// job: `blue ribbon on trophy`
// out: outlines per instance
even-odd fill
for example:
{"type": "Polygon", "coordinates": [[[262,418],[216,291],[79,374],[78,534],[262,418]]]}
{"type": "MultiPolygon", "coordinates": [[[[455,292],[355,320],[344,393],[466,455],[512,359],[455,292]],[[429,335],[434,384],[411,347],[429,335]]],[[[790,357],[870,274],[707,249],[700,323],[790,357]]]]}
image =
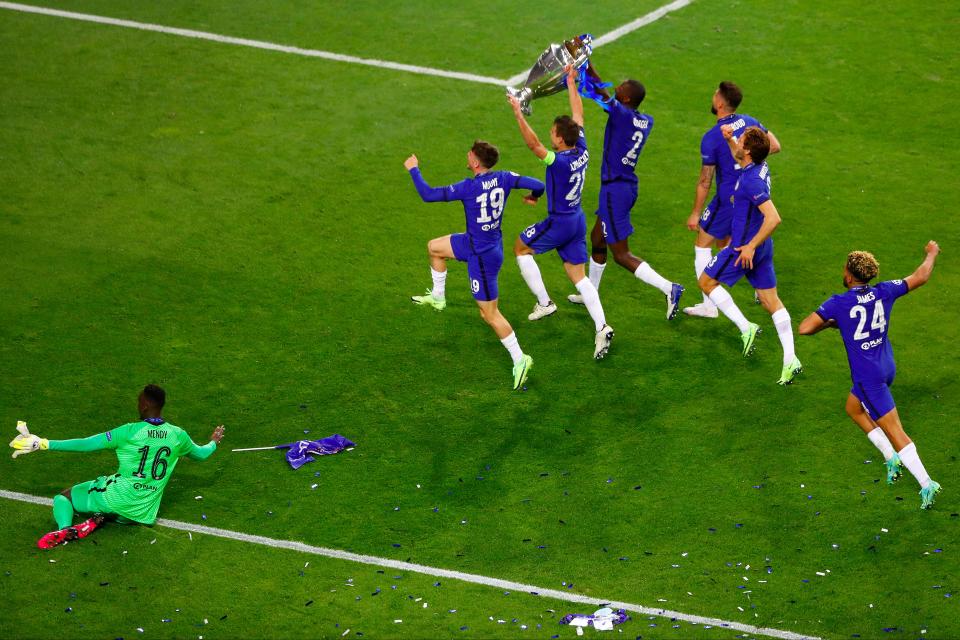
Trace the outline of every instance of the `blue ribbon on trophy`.
{"type": "Polygon", "coordinates": [[[518,88],[506,87],[507,93],[516,98],[520,103],[522,112],[528,115],[531,113],[530,101],[561,92],[566,89],[564,68],[571,64],[578,69],[578,89],[582,96],[596,101],[603,105],[604,99],[599,90],[613,85],[602,82],[586,73],[592,51],[593,35],[583,34],[561,44],[551,43],[541,54],[531,69],[522,86],[518,88]]]}

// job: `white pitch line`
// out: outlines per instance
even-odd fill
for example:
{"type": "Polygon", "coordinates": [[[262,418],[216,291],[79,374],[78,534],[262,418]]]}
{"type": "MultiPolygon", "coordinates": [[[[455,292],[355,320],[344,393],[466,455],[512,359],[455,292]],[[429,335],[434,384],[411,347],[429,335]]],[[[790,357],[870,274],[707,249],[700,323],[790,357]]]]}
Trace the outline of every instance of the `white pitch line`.
{"type": "MultiPolygon", "coordinates": [[[[614,30],[595,38],[592,45],[594,49],[614,41],[621,37],[655,21],[674,11],[678,10],[691,4],[694,0],[675,0],[641,17],[614,30]]],[[[506,81],[509,86],[516,86],[516,84],[525,80],[529,72],[525,71],[510,78],[506,81]]]]}
{"type": "Polygon", "coordinates": [[[305,56],[407,72],[412,73],[495,85],[503,87],[507,82],[503,80],[485,76],[373,59],[362,58],[319,50],[309,49],[249,39],[226,36],[208,32],[166,26],[48,8],[0,1],[0,9],[50,16],[174,35],[190,38],[305,56]]]}
{"type": "MultiPolygon", "coordinates": [[[[786,640],[820,640],[816,637],[787,631],[683,613],[660,608],[652,608],[630,603],[598,598],[490,577],[434,567],[310,545],[297,541],[281,540],[222,529],[160,518],[156,524],[163,527],[212,536],[274,548],[288,550],[365,564],[494,587],[519,593],[524,592],[548,598],[592,606],[604,605],[640,614],[669,618],[700,625],[708,625],[786,640]]],[[[48,506],[52,504],[52,499],[0,489],[0,497],[33,504],[48,506]]]]}

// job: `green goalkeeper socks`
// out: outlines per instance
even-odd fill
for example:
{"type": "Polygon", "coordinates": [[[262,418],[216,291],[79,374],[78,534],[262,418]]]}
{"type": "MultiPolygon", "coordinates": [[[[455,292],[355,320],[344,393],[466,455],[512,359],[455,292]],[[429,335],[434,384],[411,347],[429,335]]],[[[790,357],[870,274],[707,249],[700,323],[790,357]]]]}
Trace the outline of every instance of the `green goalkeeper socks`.
{"type": "Polygon", "coordinates": [[[63,529],[73,525],[74,511],[73,506],[70,500],[61,494],[53,498],[53,515],[59,529],[63,529]]]}

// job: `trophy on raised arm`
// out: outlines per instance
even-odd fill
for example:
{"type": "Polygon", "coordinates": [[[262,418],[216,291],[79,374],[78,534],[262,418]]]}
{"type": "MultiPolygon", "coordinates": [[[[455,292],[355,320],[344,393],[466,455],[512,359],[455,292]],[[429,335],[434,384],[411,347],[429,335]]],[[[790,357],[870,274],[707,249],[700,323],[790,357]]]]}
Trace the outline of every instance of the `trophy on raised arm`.
{"type": "Polygon", "coordinates": [[[520,102],[522,112],[527,115],[531,114],[530,101],[564,91],[566,87],[564,68],[571,64],[578,69],[584,66],[592,52],[592,36],[588,33],[559,44],[551,44],[545,49],[531,69],[521,88],[506,87],[508,93],[520,102]]]}

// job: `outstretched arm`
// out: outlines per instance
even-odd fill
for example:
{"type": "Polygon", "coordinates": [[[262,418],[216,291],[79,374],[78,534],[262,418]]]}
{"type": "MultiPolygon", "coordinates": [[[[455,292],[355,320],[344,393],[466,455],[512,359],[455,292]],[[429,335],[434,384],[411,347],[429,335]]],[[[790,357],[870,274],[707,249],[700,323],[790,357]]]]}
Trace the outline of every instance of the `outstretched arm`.
{"type": "Polygon", "coordinates": [[[538,159],[543,160],[548,155],[548,151],[540,141],[527,122],[522,112],[519,101],[514,97],[508,95],[508,100],[511,104],[520,129],[521,134],[526,144],[537,157],[538,159]]]}
{"type": "Polygon", "coordinates": [[[812,335],[828,328],[835,328],[837,323],[833,320],[824,320],[817,312],[813,312],[801,322],[798,328],[799,335],[812,335]]]}
{"type": "Polygon", "coordinates": [[[184,431],[184,436],[185,440],[181,443],[185,451],[185,455],[192,460],[205,460],[211,456],[216,450],[219,443],[222,439],[224,434],[224,425],[217,426],[211,435],[210,440],[206,445],[198,446],[184,431]]]}
{"type": "Polygon", "coordinates": [[[566,79],[571,110],[571,117],[580,127],[584,127],[584,121],[583,104],[577,86],[578,70],[572,65],[568,65],[565,69],[567,73],[566,79]]]}
{"type": "Polygon", "coordinates": [[[425,181],[420,172],[416,155],[412,155],[405,160],[404,165],[409,172],[418,193],[424,202],[428,202],[447,201],[446,197],[447,187],[432,187],[425,181]]]}
{"type": "Polygon", "coordinates": [[[106,433],[102,433],[80,439],[58,440],[49,440],[49,449],[57,451],[80,452],[89,452],[107,449],[110,441],[106,438],[106,433]]]}
{"type": "Polygon", "coordinates": [[[938,255],[940,251],[938,243],[932,240],[925,246],[926,257],[919,267],[909,276],[904,279],[910,291],[924,285],[929,279],[932,273],[938,255]]]}

